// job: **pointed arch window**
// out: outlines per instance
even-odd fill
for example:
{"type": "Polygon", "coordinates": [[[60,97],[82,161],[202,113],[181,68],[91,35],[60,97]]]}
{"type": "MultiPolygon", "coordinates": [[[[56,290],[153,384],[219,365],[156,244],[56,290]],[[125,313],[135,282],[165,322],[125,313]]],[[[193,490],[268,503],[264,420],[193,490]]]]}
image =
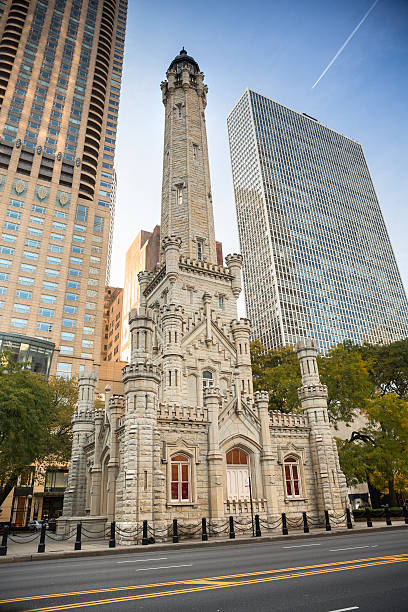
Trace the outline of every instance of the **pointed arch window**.
{"type": "Polygon", "coordinates": [[[181,453],[171,456],[171,501],[187,502],[191,500],[191,463],[190,458],[186,455],[181,453]]]}
{"type": "Polygon", "coordinates": [[[212,388],[214,385],[213,375],[211,371],[207,370],[204,370],[202,376],[202,384],[203,390],[207,388],[212,388]]]}
{"type": "Polygon", "coordinates": [[[288,497],[300,497],[302,494],[302,490],[300,472],[300,465],[299,458],[293,455],[288,455],[284,460],[284,473],[285,481],[286,493],[288,497]]]}
{"type": "Polygon", "coordinates": [[[230,500],[245,500],[249,499],[249,478],[250,474],[249,469],[249,458],[247,453],[240,448],[236,447],[226,453],[227,473],[227,498],[230,500]]]}

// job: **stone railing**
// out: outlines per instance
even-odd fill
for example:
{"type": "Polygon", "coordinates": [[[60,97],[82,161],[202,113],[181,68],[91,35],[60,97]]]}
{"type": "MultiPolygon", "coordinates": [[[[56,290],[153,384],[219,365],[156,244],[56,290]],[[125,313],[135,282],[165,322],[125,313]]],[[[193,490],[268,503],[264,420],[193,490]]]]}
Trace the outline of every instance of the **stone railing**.
{"type": "Polygon", "coordinates": [[[302,427],[306,428],[308,425],[306,418],[302,414],[290,413],[283,413],[279,411],[270,411],[270,422],[272,427],[302,427]]]}
{"type": "MultiPolygon", "coordinates": [[[[251,504],[249,499],[241,499],[233,500],[229,499],[224,501],[224,511],[226,515],[230,515],[251,514],[251,504]]],[[[253,510],[254,514],[263,513],[267,511],[267,503],[266,499],[252,499],[253,506],[253,510]]]]}
{"type": "Polygon", "coordinates": [[[206,408],[202,407],[184,406],[177,404],[166,404],[160,403],[158,407],[158,419],[173,420],[178,420],[202,422],[208,422],[208,412],[206,408]]]}

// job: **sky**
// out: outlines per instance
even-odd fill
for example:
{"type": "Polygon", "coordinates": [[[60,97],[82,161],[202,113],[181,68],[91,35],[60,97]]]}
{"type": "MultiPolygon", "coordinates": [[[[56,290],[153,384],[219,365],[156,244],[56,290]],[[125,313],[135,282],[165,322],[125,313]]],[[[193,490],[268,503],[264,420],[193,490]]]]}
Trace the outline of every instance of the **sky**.
{"type": "Polygon", "coordinates": [[[372,5],[374,0],[274,0],[185,2],[129,0],[128,18],[116,159],[118,182],[111,276],[111,285],[123,286],[125,253],[141,228],[150,231],[160,220],[164,110],[161,100],[160,84],[170,63],[183,46],[199,63],[209,89],[206,115],[216,235],[223,244],[224,255],[239,251],[239,247],[226,125],[226,118],[246,88],[250,88],[299,112],[305,112],[329,127],[361,143],[377,193],[405,287],[408,288],[408,122],[407,118],[408,82],[408,2],[404,0],[379,0],[364,22],[326,73],[313,89],[315,82],[372,5]]]}

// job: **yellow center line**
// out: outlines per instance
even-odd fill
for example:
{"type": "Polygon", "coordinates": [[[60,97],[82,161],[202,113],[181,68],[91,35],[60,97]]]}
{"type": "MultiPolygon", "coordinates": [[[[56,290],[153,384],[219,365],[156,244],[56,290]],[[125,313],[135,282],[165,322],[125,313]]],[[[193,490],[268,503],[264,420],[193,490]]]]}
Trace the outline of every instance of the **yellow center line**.
{"type": "Polygon", "coordinates": [[[314,569],[345,565],[352,563],[361,563],[370,561],[391,560],[396,559],[404,561],[408,561],[408,553],[401,553],[392,555],[333,562],[318,564],[285,568],[276,569],[217,576],[193,579],[188,579],[147,584],[123,586],[77,591],[28,596],[0,600],[0,604],[27,601],[85,595],[115,592],[129,590],[136,590],[168,586],[195,584],[200,583],[201,580],[212,581],[219,581],[227,579],[240,578],[254,576],[276,574],[278,573],[314,569]]]}
{"type": "Polygon", "coordinates": [[[406,555],[393,557],[368,563],[359,563],[347,566],[335,567],[328,567],[306,572],[299,572],[292,574],[287,574],[276,576],[270,576],[232,583],[224,582],[225,583],[208,581],[207,585],[183,589],[163,591],[133,595],[124,597],[120,597],[68,604],[58,605],[49,607],[33,609],[25,612],[55,612],[78,608],[92,607],[98,605],[126,602],[151,598],[165,597],[173,595],[179,595],[218,589],[235,587],[245,585],[249,585],[308,576],[326,574],[341,571],[348,571],[362,568],[395,563],[408,562],[406,555]]]}

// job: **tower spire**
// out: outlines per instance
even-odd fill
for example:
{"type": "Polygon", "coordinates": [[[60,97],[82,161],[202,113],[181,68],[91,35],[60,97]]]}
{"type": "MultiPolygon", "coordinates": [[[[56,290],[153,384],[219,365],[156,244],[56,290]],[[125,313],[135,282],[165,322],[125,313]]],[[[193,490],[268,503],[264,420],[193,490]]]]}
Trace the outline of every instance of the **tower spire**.
{"type": "Polygon", "coordinates": [[[183,47],[171,63],[166,73],[167,79],[161,83],[163,101],[165,108],[165,130],[163,160],[162,204],[161,219],[161,234],[163,238],[172,235],[182,239],[181,254],[195,259],[201,259],[213,263],[217,262],[216,251],[206,130],[205,121],[205,114],[207,87],[204,83],[204,74],[200,71],[198,63],[191,57],[183,47]]]}

